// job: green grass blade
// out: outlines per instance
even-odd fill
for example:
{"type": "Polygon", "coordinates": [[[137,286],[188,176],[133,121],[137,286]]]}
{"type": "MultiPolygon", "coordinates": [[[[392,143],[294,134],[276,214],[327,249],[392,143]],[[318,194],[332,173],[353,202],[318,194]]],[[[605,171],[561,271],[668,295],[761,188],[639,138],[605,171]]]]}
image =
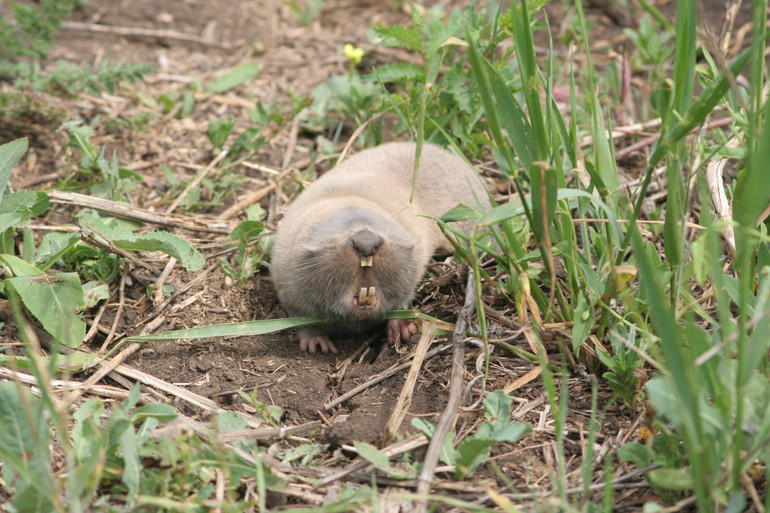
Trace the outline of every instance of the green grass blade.
{"type": "MultiPolygon", "coordinates": [[[[300,328],[308,326],[336,324],[343,321],[339,319],[325,319],[314,317],[291,317],[293,318],[272,319],[205,326],[171,331],[160,333],[127,337],[124,342],[137,342],[227,337],[251,336],[260,335],[296,328],[300,328]]],[[[429,316],[410,310],[396,310],[385,315],[383,319],[409,319],[418,317],[428,320],[442,322],[429,316]]]]}
{"type": "Polygon", "coordinates": [[[697,392],[697,381],[694,374],[695,363],[685,350],[685,343],[681,326],[676,323],[672,308],[666,298],[663,284],[659,282],[658,274],[646,251],[638,230],[635,226],[630,226],[629,230],[633,235],[632,239],[639,263],[640,283],[643,283],[648,297],[652,319],[657,329],[669,376],[675,388],[676,396],[682,409],[683,437],[689,458],[699,512],[712,511],[709,495],[709,484],[703,452],[705,449],[699,409],[699,398],[697,392]]]}
{"type": "MultiPolygon", "coordinates": [[[[722,99],[730,88],[731,80],[741,72],[751,59],[752,55],[752,48],[747,48],[715,79],[706,87],[673,127],[668,130],[657,143],[650,158],[649,170],[653,169],[670,150],[672,146],[688,135],[694,128],[702,123],[722,99]]],[[[770,31],[764,35],[765,40],[770,35],[770,31]]],[[[761,43],[760,41],[753,44],[761,43]]]]}
{"type": "Polygon", "coordinates": [[[522,0],[519,8],[514,6],[511,10],[513,26],[513,35],[523,88],[523,92],[527,107],[536,149],[536,155],[538,160],[548,161],[549,151],[548,139],[540,96],[542,87],[540,72],[538,67],[528,8],[526,0],[522,0]]]}
{"type": "Polygon", "coordinates": [[[505,140],[501,126],[500,117],[494,97],[487,70],[489,69],[484,65],[484,59],[479,50],[477,44],[474,39],[470,38],[469,53],[471,64],[471,69],[474,82],[479,89],[480,94],[490,131],[497,146],[504,156],[505,160],[499,163],[508,168],[508,172],[514,177],[517,173],[517,168],[515,165],[513,156],[508,145],[505,140]]]}
{"type": "Polygon", "coordinates": [[[339,320],[326,320],[314,317],[295,317],[293,318],[272,319],[205,326],[171,331],[160,333],[137,336],[127,337],[126,342],[158,341],[166,340],[195,339],[225,337],[232,337],[262,335],[293,328],[299,328],[307,326],[335,323],[339,320]]]}
{"type": "MultiPolygon", "coordinates": [[[[693,130],[697,126],[703,122],[725,95],[729,89],[732,77],[737,76],[748,63],[751,58],[752,48],[747,48],[714,80],[707,85],[694,103],[689,108],[675,126],[662,135],[653,148],[645,175],[639,190],[638,198],[629,222],[635,222],[639,217],[655,167],[665,155],[669,153],[674,145],[693,130]]],[[[624,240],[616,262],[619,264],[625,256],[626,250],[630,244],[632,232],[628,231],[624,240]]],[[[753,42],[753,45],[762,44],[762,40],[753,42]]],[[[770,32],[766,32],[764,38],[770,37],[770,32]]]]}

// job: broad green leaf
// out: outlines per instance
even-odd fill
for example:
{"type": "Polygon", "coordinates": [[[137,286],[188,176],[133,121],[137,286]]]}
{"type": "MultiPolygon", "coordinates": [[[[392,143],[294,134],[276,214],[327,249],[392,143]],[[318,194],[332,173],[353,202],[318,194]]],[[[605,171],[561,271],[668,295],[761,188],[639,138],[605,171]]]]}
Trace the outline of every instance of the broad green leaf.
{"type": "Polygon", "coordinates": [[[132,426],[128,426],[122,433],[119,438],[120,442],[120,448],[123,458],[123,466],[122,481],[126,486],[128,490],[128,496],[132,501],[139,492],[140,486],[141,474],[143,470],[139,455],[139,450],[136,432],[132,426]]]}
{"type": "Polygon", "coordinates": [[[644,468],[652,462],[654,454],[651,448],[643,444],[634,442],[625,445],[618,450],[618,455],[621,460],[628,462],[632,462],[637,468],[644,468]]]}
{"type": "Polygon", "coordinates": [[[532,431],[532,427],[527,424],[520,422],[513,423],[509,420],[501,427],[500,427],[493,432],[490,439],[499,442],[516,443],[526,434],[532,431]]]}
{"type": "Polygon", "coordinates": [[[649,471],[646,475],[650,482],[655,486],[665,490],[676,490],[681,491],[693,489],[694,484],[691,472],[688,468],[660,468],[649,471]]]}
{"type": "Polygon", "coordinates": [[[28,191],[20,191],[7,195],[0,205],[0,213],[16,213],[30,215],[40,215],[48,208],[49,202],[49,197],[44,192],[28,191]]]}
{"type": "Polygon", "coordinates": [[[20,296],[26,308],[42,323],[44,328],[57,340],[68,347],[75,348],[81,344],[85,333],[85,323],[78,317],[77,312],[83,310],[85,303],[82,288],[77,273],[61,273],[54,275],[43,274],[27,276],[19,276],[6,280],[20,296]]]}
{"type": "Polygon", "coordinates": [[[8,268],[13,276],[18,276],[39,275],[43,273],[43,271],[35,266],[14,255],[6,254],[0,254],[0,262],[8,268]]]}
{"type": "Polygon", "coordinates": [[[388,476],[395,479],[408,479],[416,477],[416,472],[412,469],[406,471],[393,467],[385,454],[370,444],[364,442],[354,441],[353,443],[357,450],[359,455],[371,463],[374,467],[383,472],[388,476]]]}
{"type": "Polygon", "coordinates": [[[254,77],[259,71],[259,64],[255,62],[248,62],[239,65],[231,69],[213,81],[207,88],[207,92],[215,94],[219,94],[227,92],[241,84],[245,83],[254,77]]]}
{"type": "Polygon", "coordinates": [[[0,233],[11,227],[15,227],[26,222],[33,215],[40,215],[48,208],[49,198],[45,193],[32,191],[22,191],[8,194],[0,203],[0,233]]]}
{"type": "Polygon", "coordinates": [[[5,214],[0,214],[0,233],[5,232],[8,228],[15,227],[21,225],[24,221],[22,216],[18,214],[14,213],[7,213],[5,214]]]}
{"type": "Polygon", "coordinates": [[[150,403],[136,409],[133,414],[134,421],[143,420],[146,418],[154,418],[162,422],[169,422],[177,418],[178,414],[175,408],[170,405],[162,403],[150,403]]]}
{"type": "MultiPolygon", "coordinates": [[[[448,465],[455,465],[455,458],[456,452],[453,445],[453,434],[450,430],[446,435],[440,454],[441,461],[448,465]]],[[[413,417],[411,421],[412,426],[421,431],[429,439],[433,437],[435,431],[435,427],[427,421],[418,417],[413,417]]]]}
{"type": "Polygon", "coordinates": [[[27,150],[28,146],[28,138],[22,138],[7,143],[0,146],[0,205],[2,205],[7,183],[12,173],[14,166],[27,150]]]}
{"type": "Polygon", "coordinates": [[[3,462],[3,475],[7,481],[8,487],[15,490],[12,501],[15,510],[21,512],[54,511],[54,498],[57,492],[51,487],[55,482],[50,473],[50,452],[48,446],[50,439],[50,432],[48,422],[44,416],[39,401],[17,384],[8,381],[0,383],[0,458],[3,462]]]}
{"type": "Polygon", "coordinates": [[[249,428],[248,422],[244,416],[240,415],[236,412],[230,411],[225,411],[216,415],[216,427],[219,432],[224,433],[235,431],[244,430],[249,428]]]}
{"type": "Polygon", "coordinates": [[[578,293],[578,302],[573,315],[572,344],[573,353],[577,358],[582,345],[587,339],[590,334],[594,324],[594,312],[593,305],[587,302],[585,295],[582,293],[578,293]]]}
{"type": "Polygon", "coordinates": [[[511,412],[512,400],[510,396],[501,390],[496,390],[490,394],[482,401],[485,408],[485,420],[496,426],[498,422],[509,423],[511,412]]]}
{"type": "Polygon", "coordinates": [[[79,216],[81,225],[87,230],[90,225],[119,248],[131,251],[160,251],[176,258],[188,271],[196,271],[202,268],[205,261],[198,251],[186,240],[167,232],[151,232],[143,234],[135,233],[127,228],[127,223],[122,223],[113,218],[103,218],[92,212],[85,212],[79,216]]]}
{"type": "Polygon", "coordinates": [[[75,422],[72,432],[73,453],[77,460],[82,461],[86,459],[91,455],[93,442],[101,437],[101,432],[100,418],[104,411],[104,403],[95,398],[89,398],[72,415],[75,422]]]}
{"type": "Polygon", "coordinates": [[[93,307],[101,301],[109,298],[109,287],[106,283],[91,281],[82,285],[83,289],[85,304],[85,310],[93,307]]]}
{"type": "Polygon", "coordinates": [[[228,239],[237,239],[245,243],[250,241],[248,240],[259,235],[263,232],[264,226],[262,222],[252,220],[248,220],[242,222],[235,227],[232,232],[228,235],[228,239]]]}
{"type": "Polygon", "coordinates": [[[489,439],[466,438],[457,449],[458,453],[456,460],[456,465],[455,474],[458,479],[462,479],[473,474],[478,467],[488,459],[491,447],[497,442],[495,440],[489,439]]]}
{"type": "MultiPolygon", "coordinates": [[[[57,354],[54,356],[45,357],[47,356],[40,357],[40,361],[49,368],[53,368],[60,372],[72,374],[77,373],[94,366],[104,359],[97,353],[87,353],[76,351],[69,355],[57,354]]],[[[20,356],[8,356],[0,353],[0,365],[5,366],[14,366],[23,369],[33,369],[33,365],[28,357],[20,356]]]]}

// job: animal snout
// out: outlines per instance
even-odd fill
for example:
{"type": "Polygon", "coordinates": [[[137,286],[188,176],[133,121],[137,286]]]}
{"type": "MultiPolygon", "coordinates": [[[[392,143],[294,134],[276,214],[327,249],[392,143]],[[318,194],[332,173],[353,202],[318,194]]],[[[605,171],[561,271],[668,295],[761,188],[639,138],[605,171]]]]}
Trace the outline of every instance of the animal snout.
{"type": "Polygon", "coordinates": [[[380,248],[385,242],[383,238],[368,229],[361,229],[349,237],[348,242],[360,257],[365,258],[373,256],[378,252],[380,248]]]}

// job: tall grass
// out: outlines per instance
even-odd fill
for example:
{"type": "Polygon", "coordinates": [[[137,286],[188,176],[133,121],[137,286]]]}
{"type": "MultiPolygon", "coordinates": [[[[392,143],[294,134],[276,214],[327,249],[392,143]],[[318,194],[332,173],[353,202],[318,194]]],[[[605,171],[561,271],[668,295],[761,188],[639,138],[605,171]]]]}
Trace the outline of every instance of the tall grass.
{"type": "MultiPolygon", "coordinates": [[[[765,225],[756,225],[770,198],[770,133],[767,98],[763,98],[766,2],[753,2],[753,44],[713,76],[698,69],[697,11],[695,1],[678,1],[674,34],[674,59],[661,117],[661,128],[639,188],[628,203],[606,128],[614,121],[607,115],[609,98],[600,98],[597,91],[581,3],[576,4],[587,64],[580,102],[572,88],[569,124],[560,121],[548,80],[535,59],[527,1],[512,9],[513,36],[522,88],[513,92],[495,70],[494,51],[482,52],[471,38],[470,57],[474,81],[480,92],[499,167],[506,170],[520,195],[513,203],[497,207],[479,222],[491,224],[503,220],[515,228],[502,232],[500,267],[530,276],[529,285],[543,291],[536,299],[547,320],[572,319],[576,331],[588,312],[591,326],[581,332],[606,333],[616,322],[641,334],[638,347],[655,357],[662,370],[647,383],[644,394],[658,411],[653,441],[628,448],[624,455],[640,450],[639,464],[658,463],[664,467],[649,474],[649,480],[662,489],[690,490],[699,511],[712,511],[747,502],[746,471],[756,461],[761,461],[768,477],[770,417],[764,407],[770,403],[767,356],[770,345],[768,243],[765,225]],[[689,136],[722,106],[736,114],[729,130],[742,135],[746,164],[735,185],[733,206],[738,250],[735,262],[727,261],[717,239],[724,226],[714,222],[701,163],[719,151],[720,137],[709,138],[716,152],[689,136]],[[663,252],[643,236],[638,224],[654,170],[665,165],[667,193],[664,209],[663,252]],[[521,224],[529,227],[545,266],[539,277],[512,248],[526,240],[512,236],[521,224]],[[581,226],[578,238],[571,217],[605,219],[604,230],[581,226]],[[594,145],[578,163],[578,130],[590,133],[594,145]],[[565,190],[564,178],[585,167],[591,182],[574,180],[576,190],[565,190]],[[706,226],[693,243],[686,223],[692,220],[706,226]],[[749,69],[747,88],[736,86],[735,76],[749,69]],[[553,277],[554,260],[565,270],[557,284],[553,277]],[[700,199],[700,218],[693,218],[692,197],[700,199]],[[710,308],[701,307],[713,296],[716,300],[710,308]],[[695,94],[695,80],[701,81],[701,93],[695,94]],[[616,221],[621,215],[630,221],[619,225],[616,221]],[[688,189],[695,183],[699,196],[688,189]]],[[[586,338],[573,335],[573,351],[578,355],[586,338]]],[[[618,354],[601,359],[612,368],[620,363],[618,354]]],[[[526,293],[519,287],[513,295],[526,293]]]]}

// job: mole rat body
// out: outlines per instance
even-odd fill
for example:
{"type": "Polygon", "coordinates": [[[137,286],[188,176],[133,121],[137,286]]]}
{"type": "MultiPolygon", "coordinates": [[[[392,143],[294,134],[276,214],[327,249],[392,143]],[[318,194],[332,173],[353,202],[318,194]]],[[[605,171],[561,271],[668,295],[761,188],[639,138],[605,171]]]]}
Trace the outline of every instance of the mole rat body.
{"type": "MultiPolygon", "coordinates": [[[[344,319],[342,330],[358,331],[382,321],[382,316],[389,311],[407,307],[432,255],[451,252],[452,248],[435,221],[421,216],[427,215],[439,217],[460,203],[489,208],[488,196],[475,172],[461,158],[427,142],[422,150],[414,197],[410,205],[416,144],[410,143],[388,143],[359,153],[347,159],[325,174],[301,193],[289,208],[278,227],[272,252],[271,271],[280,300],[291,315],[344,319]]],[[[300,331],[300,348],[312,352],[317,350],[337,352],[323,328],[305,328],[300,331]]],[[[387,324],[388,339],[407,338],[416,330],[412,322],[391,319],[387,324]]],[[[462,228],[471,229],[467,222],[462,228]]]]}

